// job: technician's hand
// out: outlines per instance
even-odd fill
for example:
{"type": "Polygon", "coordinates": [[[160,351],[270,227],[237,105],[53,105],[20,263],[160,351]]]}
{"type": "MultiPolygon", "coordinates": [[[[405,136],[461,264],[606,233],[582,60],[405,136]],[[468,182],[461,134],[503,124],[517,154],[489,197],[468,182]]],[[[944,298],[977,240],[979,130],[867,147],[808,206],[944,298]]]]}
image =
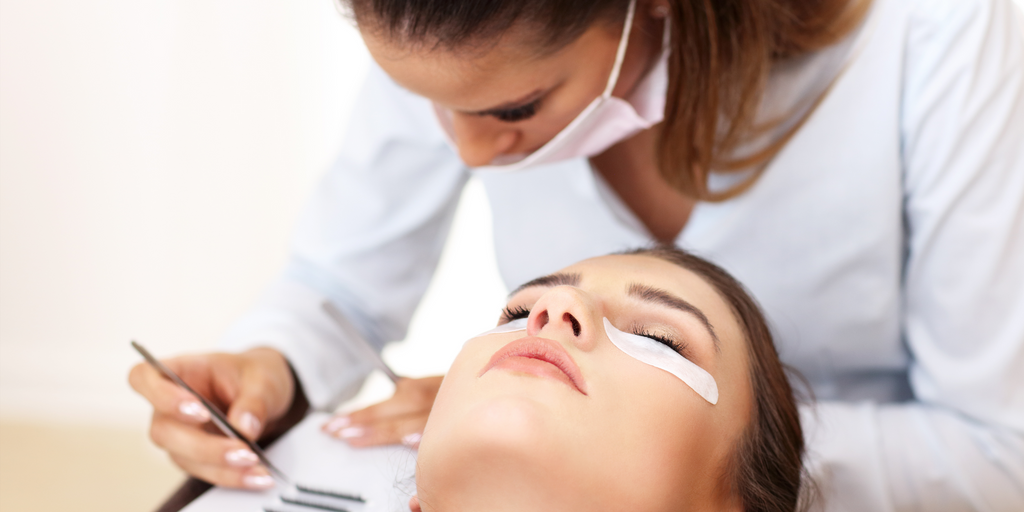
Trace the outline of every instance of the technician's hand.
{"type": "Polygon", "coordinates": [[[383,402],[349,414],[334,417],[323,426],[323,430],[333,436],[344,440],[353,447],[363,447],[400,443],[414,448],[418,447],[419,441],[435,398],[444,376],[437,376],[418,379],[403,378],[398,381],[394,396],[383,402]]]}
{"type": "MultiPolygon", "coordinates": [[[[274,485],[273,479],[259,463],[257,457],[241,441],[225,437],[210,421],[210,415],[197,400],[146,363],[140,363],[131,370],[129,380],[132,387],[155,407],[149,434],[155,444],[167,451],[173,461],[189,474],[216,485],[254,489],[264,489],[274,485]]],[[[291,404],[295,391],[292,373],[285,358],[274,349],[256,348],[240,354],[217,353],[183,356],[161,361],[183,379],[187,384],[226,412],[229,422],[249,439],[257,440],[268,425],[285,414],[291,404]]]]}

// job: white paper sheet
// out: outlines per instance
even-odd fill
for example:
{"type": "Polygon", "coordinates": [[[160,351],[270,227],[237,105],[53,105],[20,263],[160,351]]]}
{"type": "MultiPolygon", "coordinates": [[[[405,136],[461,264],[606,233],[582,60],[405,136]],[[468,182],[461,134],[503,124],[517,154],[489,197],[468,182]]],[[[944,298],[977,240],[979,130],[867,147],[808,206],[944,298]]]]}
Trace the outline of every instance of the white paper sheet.
{"type": "MultiPolygon", "coordinates": [[[[307,417],[267,451],[269,459],[297,484],[360,495],[368,500],[366,504],[346,500],[320,499],[332,505],[339,505],[351,512],[407,512],[409,499],[414,490],[415,451],[401,446],[353,449],[343,442],[329,437],[319,427],[331,416],[326,413],[314,413],[307,417]]],[[[261,512],[267,507],[282,512],[315,512],[316,509],[284,504],[278,499],[285,489],[276,488],[261,492],[233,490],[215,487],[183,509],[183,512],[261,512]]],[[[318,499],[310,495],[302,495],[311,500],[318,499]]]]}

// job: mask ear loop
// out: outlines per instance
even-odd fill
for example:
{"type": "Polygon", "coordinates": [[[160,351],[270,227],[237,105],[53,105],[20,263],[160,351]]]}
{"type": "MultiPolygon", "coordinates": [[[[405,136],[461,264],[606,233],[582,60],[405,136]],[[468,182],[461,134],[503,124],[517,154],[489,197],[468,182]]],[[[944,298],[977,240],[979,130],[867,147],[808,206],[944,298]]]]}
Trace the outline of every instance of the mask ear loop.
{"type": "Polygon", "coordinates": [[[628,43],[629,35],[630,35],[634,17],[636,4],[636,0],[631,0],[628,7],[627,14],[623,31],[617,50],[614,66],[605,90],[601,95],[605,98],[610,97],[618,79],[628,43]]]}

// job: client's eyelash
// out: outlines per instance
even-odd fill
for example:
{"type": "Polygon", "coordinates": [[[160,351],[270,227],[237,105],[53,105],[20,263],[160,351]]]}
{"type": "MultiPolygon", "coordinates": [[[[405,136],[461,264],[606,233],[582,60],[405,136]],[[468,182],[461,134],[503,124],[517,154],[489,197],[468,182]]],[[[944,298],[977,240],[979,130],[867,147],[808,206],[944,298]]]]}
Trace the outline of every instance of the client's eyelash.
{"type": "Polygon", "coordinates": [[[634,324],[632,328],[633,334],[651,339],[667,346],[686,358],[688,347],[685,343],[679,342],[670,338],[650,332],[647,328],[641,325],[634,324]]]}
{"type": "Polygon", "coordinates": [[[501,315],[506,323],[515,320],[528,317],[530,313],[529,309],[523,306],[516,306],[514,307],[506,306],[502,311],[501,315]]]}

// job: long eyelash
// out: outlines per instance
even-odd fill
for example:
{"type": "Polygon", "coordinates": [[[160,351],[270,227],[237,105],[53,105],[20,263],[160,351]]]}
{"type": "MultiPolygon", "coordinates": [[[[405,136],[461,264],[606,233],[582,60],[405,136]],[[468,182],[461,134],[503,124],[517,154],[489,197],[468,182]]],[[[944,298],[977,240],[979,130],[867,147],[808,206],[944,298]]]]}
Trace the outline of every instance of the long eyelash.
{"type": "Polygon", "coordinates": [[[502,309],[501,317],[507,322],[528,317],[530,313],[529,309],[523,306],[518,306],[512,307],[506,306],[506,307],[502,309]]]}
{"type": "Polygon", "coordinates": [[[541,101],[537,100],[531,103],[509,109],[492,111],[482,114],[492,116],[504,122],[515,122],[527,119],[535,115],[538,106],[541,101]]]}
{"type": "Polygon", "coordinates": [[[633,334],[651,339],[667,346],[686,358],[688,348],[687,344],[679,342],[670,338],[656,334],[647,330],[647,328],[641,325],[634,324],[632,328],[633,334]]]}

